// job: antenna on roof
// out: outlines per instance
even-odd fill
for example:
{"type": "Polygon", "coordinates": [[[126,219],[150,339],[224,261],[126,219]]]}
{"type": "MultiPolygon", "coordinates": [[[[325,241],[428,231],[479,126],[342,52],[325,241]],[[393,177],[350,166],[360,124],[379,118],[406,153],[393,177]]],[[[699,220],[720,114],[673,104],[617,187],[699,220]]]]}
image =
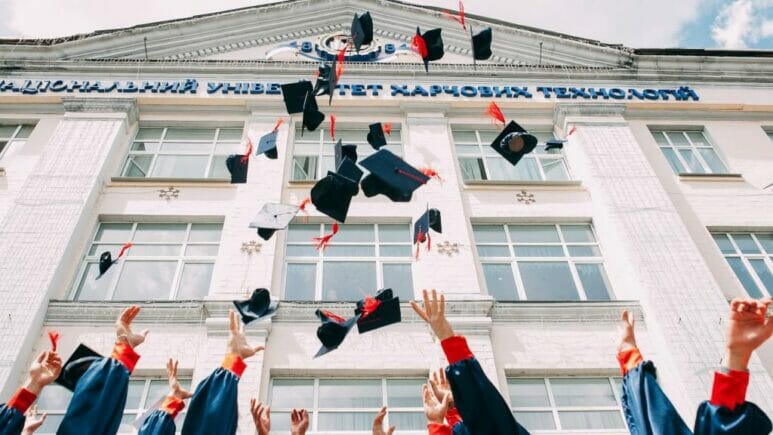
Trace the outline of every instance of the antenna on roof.
{"type": "Polygon", "coordinates": [[[147,37],[144,37],[144,46],[145,56],[145,60],[148,60],[147,40],[147,37]]]}

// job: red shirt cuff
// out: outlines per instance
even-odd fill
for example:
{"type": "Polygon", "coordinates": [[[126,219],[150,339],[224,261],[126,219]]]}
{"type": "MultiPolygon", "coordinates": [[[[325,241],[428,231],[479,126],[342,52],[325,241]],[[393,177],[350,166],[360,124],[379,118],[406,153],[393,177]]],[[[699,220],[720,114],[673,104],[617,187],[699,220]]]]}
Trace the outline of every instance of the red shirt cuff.
{"type": "Polygon", "coordinates": [[[37,396],[28,390],[24,388],[19,388],[16,392],[7,403],[7,407],[17,409],[20,413],[24,414],[36,399],[37,396]]]}
{"type": "Polygon", "coordinates": [[[630,370],[638,366],[643,360],[643,358],[638,348],[633,348],[628,350],[617,353],[617,358],[621,369],[621,373],[623,376],[630,370]]]}
{"type": "Polygon", "coordinates": [[[447,420],[449,426],[453,427],[454,426],[458,423],[462,421],[461,417],[457,409],[458,408],[453,407],[448,409],[446,416],[446,422],[447,420]]]}
{"type": "Polygon", "coordinates": [[[133,349],[128,343],[123,342],[119,342],[115,344],[115,345],[111,354],[111,358],[115,359],[124,365],[128,370],[131,375],[140,357],[133,349]]]}
{"type": "Polygon", "coordinates": [[[461,336],[453,336],[441,341],[441,346],[448,360],[449,364],[453,364],[459,361],[472,358],[474,357],[467,344],[465,337],[461,336]]]}
{"type": "Polygon", "coordinates": [[[177,415],[185,406],[184,401],[176,397],[170,395],[166,397],[160,406],[160,409],[164,411],[171,416],[173,420],[177,415]]]}
{"type": "Polygon", "coordinates": [[[241,357],[237,355],[229,353],[225,355],[224,359],[221,366],[223,368],[230,371],[240,378],[247,366],[241,357]]]}
{"type": "Polygon", "coordinates": [[[444,424],[434,423],[429,423],[427,427],[428,429],[428,435],[452,435],[452,427],[444,424]]]}
{"type": "Polygon", "coordinates": [[[712,405],[725,407],[732,411],[739,405],[745,403],[745,398],[749,381],[749,373],[745,371],[740,371],[730,370],[727,374],[718,372],[715,373],[711,399],[710,401],[712,405]]]}

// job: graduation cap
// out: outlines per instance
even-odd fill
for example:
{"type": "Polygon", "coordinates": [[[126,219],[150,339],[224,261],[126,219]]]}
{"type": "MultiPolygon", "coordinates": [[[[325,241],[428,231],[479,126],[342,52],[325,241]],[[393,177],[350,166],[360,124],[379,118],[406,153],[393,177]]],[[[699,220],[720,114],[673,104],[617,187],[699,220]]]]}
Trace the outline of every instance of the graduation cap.
{"type": "Polygon", "coordinates": [[[538,141],[536,137],[530,134],[514,121],[510,122],[491,144],[492,148],[510,162],[514,166],[518,163],[523,156],[533,151],[536,146],[538,141]]]}
{"type": "Polygon", "coordinates": [[[355,314],[359,316],[357,323],[358,331],[360,334],[392,324],[400,322],[401,320],[400,302],[398,297],[393,297],[392,289],[383,289],[378,291],[375,297],[369,296],[362,300],[358,301],[355,314]]]}
{"type": "Polygon", "coordinates": [[[546,142],[546,151],[548,151],[554,149],[562,149],[567,140],[564,139],[552,138],[546,142]]]}
{"type": "Polygon", "coordinates": [[[314,131],[325,119],[325,115],[319,111],[315,95],[311,91],[306,94],[303,108],[302,125],[310,131],[314,131]]]}
{"type": "Polygon", "coordinates": [[[427,242],[427,251],[431,250],[431,242],[430,229],[434,230],[435,232],[442,233],[441,215],[439,210],[434,208],[427,208],[427,210],[414,224],[413,243],[417,245],[415,255],[418,260],[419,256],[419,245],[422,243],[427,242]]]}
{"type": "Polygon", "coordinates": [[[321,341],[322,345],[314,358],[321,356],[337,348],[344,340],[346,336],[361,316],[358,314],[351,318],[345,319],[330,312],[317,309],[316,315],[322,323],[317,330],[317,338],[321,341]]]}
{"type": "Polygon", "coordinates": [[[444,56],[444,51],[443,42],[441,34],[442,30],[438,28],[430,30],[422,34],[419,27],[417,27],[416,34],[413,39],[413,45],[423,59],[425,67],[425,71],[428,71],[429,62],[439,60],[444,56]]]}
{"type": "Polygon", "coordinates": [[[250,299],[242,301],[232,301],[235,307],[241,316],[242,322],[246,325],[253,321],[270,317],[276,314],[278,303],[275,301],[271,301],[270,292],[264,288],[258,288],[253,291],[250,299]]]}
{"type": "Polygon", "coordinates": [[[59,376],[55,382],[73,392],[79,380],[92,364],[92,363],[104,357],[83,344],[79,344],[78,346],[64,364],[59,376]]]}
{"type": "Polygon", "coordinates": [[[470,30],[472,41],[472,49],[474,61],[481,60],[488,60],[492,55],[491,47],[492,39],[492,30],[490,27],[483,30],[476,34],[473,34],[472,25],[470,30]]]}
{"type": "Polygon", "coordinates": [[[234,154],[228,156],[225,163],[228,170],[231,175],[231,184],[241,184],[246,183],[247,177],[249,159],[243,159],[244,155],[234,154]]]}
{"type": "Polygon", "coordinates": [[[335,60],[331,63],[324,63],[319,68],[319,75],[313,90],[314,96],[329,95],[329,106],[332,102],[333,94],[337,87],[337,82],[338,78],[337,71],[336,62],[335,60]]]}
{"type": "Polygon", "coordinates": [[[111,266],[117,262],[132,245],[131,243],[125,243],[121,248],[118,255],[114,261],[110,251],[105,251],[100,255],[99,268],[99,274],[96,279],[98,279],[108,271],[111,266]]]}
{"type": "Polygon", "coordinates": [[[340,222],[345,222],[345,221],[352,198],[359,193],[359,183],[364,172],[358,168],[356,164],[345,156],[338,167],[336,172],[329,171],[327,175],[316,183],[311,190],[311,201],[320,212],[340,222]]]}
{"type": "Polygon", "coordinates": [[[277,130],[274,130],[263,136],[260,139],[256,154],[257,155],[265,154],[267,158],[272,159],[277,159],[278,156],[276,143],[278,134],[277,130]]]}
{"type": "Polygon", "coordinates": [[[356,148],[357,150],[357,145],[353,144],[346,144],[345,146],[340,138],[335,145],[334,157],[334,161],[336,168],[340,165],[344,157],[349,158],[352,162],[356,163],[358,158],[356,148]]]}
{"type": "Polygon", "coordinates": [[[379,149],[387,144],[385,134],[391,134],[391,124],[387,123],[375,123],[369,125],[369,132],[366,138],[368,142],[375,150],[379,150],[379,149]]]}
{"type": "Polygon", "coordinates": [[[294,205],[281,204],[275,203],[265,203],[248,227],[253,228],[257,228],[258,235],[265,240],[269,240],[277,230],[285,229],[289,224],[292,219],[296,216],[299,211],[299,207],[294,205]]]}
{"type": "Polygon", "coordinates": [[[281,87],[284,101],[288,114],[302,113],[304,110],[306,99],[306,95],[309,93],[313,93],[313,90],[311,82],[307,80],[303,80],[298,82],[286,84],[282,84],[281,87]]]}
{"type": "Polygon", "coordinates": [[[366,196],[371,197],[382,193],[395,202],[408,202],[412,196],[412,192],[428,182],[430,178],[388,150],[382,149],[363,160],[360,164],[371,172],[368,176],[363,179],[361,185],[366,196]]]}
{"type": "Polygon", "coordinates": [[[373,24],[371,16],[369,12],[365,12],[363,15],[359,16],[355,13],[351,28],[351,40],[353,43],[357,52],[359,52],[362,45],[366,45],[371,43],[373,39],[373,24]]]}

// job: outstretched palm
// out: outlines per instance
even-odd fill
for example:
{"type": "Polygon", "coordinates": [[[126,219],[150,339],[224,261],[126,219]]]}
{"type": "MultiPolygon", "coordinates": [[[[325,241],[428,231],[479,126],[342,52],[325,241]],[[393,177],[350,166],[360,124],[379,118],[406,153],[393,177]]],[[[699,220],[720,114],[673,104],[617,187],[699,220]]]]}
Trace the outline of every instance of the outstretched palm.
{"type": "Polygon", "coordinates": [[[182,388],[177,377],[178,361],[170,358],[167,363],[166,371],[167,370],[168,381],[170,388],[170,395],[171,395],[181,400],[184,400],[192,397],[192,394],[188,391],[182,388]]]}
{"type": "Polygon", "coordinates": [[[392,435],[397,428],[394,426],[389,427],[386,432],[383,428],[383,421],[387,413],[387,407],[382,407],[381,409],[373,421],[372,431],[372,435],[392,435]]]}
{"type": "Polygon", "coordinates": [[[244,332],[244,326],[239,320],[238,314],[234,310],[229,310],[229,333],[228,352],[237,355],[243,359],[250,357],[263,350],[264,346],[251,347],[247,341],[244,332]]]}
{"type": "Polygon", "coordinates": [[[621,317],[621,337],[617,349],[618,353],[626,351],[637,347],[634,330],[635,320],[635,316],[627,310],[623,310],[621,317]]]}
{"type": "Polygon", "coordinates": [[[747,300],[735,299],[731,302],[727,346],[731,352],[739,352],[750,353],[760,346],[773,335],[773,318],[766,316],[767,310],[773,300],[767,298],[759,301],[749,299],[747,300]]]}
{"type": "Polygon", "coordinates": [[[143,330],[141,333],[137,334],[133,333],[131,329],[131,324],[134,319],[140,312],[140,307],[136,305],[132,305],[124,310],[116,321],[116,329],[117,341],[127,343],[133,348],[143,343],[147,337],[148,329],[143,330]]]}

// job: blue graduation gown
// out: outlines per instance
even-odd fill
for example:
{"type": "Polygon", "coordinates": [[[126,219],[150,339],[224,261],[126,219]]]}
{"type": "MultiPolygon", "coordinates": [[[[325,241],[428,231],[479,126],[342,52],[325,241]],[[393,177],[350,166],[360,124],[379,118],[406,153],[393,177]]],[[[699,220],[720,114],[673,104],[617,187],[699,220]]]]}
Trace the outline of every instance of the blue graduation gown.
{"type": "Polygon", "coordinates": [[[625,418],[631,435],[690,435],[690,431],[657,382],[655,368],[651,361],[645,361],[627,372],[623,378],[622,389],[622,402],[625,418]]]}
{"type": "Polygon", "coordinates": [[[25,416],[18,410],[5,404],[0,407],[0,435],[16,435],[21,434],[25,423],[25,416]]]}
{"type": "Polygon", "coordinates": [[[771,421],[763,411],[753,403],[749,402],[739,405],[732,411],[727,408],[711,404],[708,400],[699,406],[695,424],[695,435],[746,435],[757,434],[764,435],[772,433],[771,421]]]}
{"type": "Polygon", "coordinates": [[[454,336],[443,341],[442,345],[450,365],[445,369],[448,380],[451,387],[456,406],[463,420],[463,424],[471,435],[528,435],[528,431],[516,422],[508,405],[496,388],[489,380],[479,364],[470,351],[464,338],[460,336],[454,336]]]}
{"type": "Polygon", "coordinates": [[[237,398],[239,377],[246,366],[241,359],[232,355],[227,355],[222,367],[218,368],[198,385],[190,402],[187,416],[182,429],[182,435],[232,435],[236,432],[238,420],[238,413],[237,398]]]}
{"type": "Polygon", "coordinates": [[[138,435],[175,435],[176,427],[173,417],[162,409],[155,409],[144,422],[138,432],[138,435]]]}

